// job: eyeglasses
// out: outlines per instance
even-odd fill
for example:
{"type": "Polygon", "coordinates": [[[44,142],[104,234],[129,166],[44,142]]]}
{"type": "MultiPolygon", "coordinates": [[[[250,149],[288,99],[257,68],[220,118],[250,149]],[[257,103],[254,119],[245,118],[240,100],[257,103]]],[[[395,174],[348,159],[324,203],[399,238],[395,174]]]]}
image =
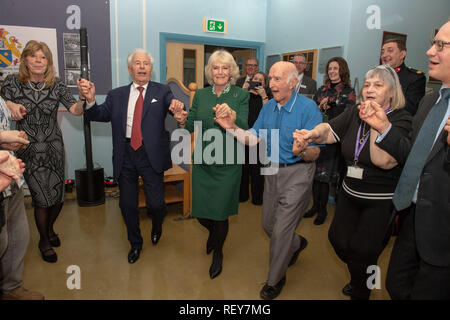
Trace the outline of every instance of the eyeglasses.
{"type": "Polygon", "coordinates": [[[437,51],[441,51],[443,50],[445,45],[449,45],[450,43],[450,42],[445,42],[441,40],[432,40],[431,41],[430,40],[431,46],[435,46],[437,51]]]}
{"type": "Polygon", "coordinates": [[[300,62],[294,61],[292,62],[296,65],[306,65],[306,62],[300,62]]]}
{"type": "Polygon", "coordinates": [[[246,66],[254,67],[258,67],[258,64],[246,64],[246,66]]]}

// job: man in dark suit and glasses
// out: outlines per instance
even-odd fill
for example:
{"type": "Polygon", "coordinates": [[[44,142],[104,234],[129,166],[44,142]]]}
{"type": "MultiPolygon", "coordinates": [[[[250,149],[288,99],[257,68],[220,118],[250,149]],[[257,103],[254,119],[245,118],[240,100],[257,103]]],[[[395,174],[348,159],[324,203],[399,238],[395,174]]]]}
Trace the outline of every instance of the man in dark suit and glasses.
{"type": "Polygon", "coordinates": [[[297,85],[295,89],[298,93],[305,95],[309,95],[310,98],[315,95],[317,91],[317,85],[316,81],[309,77],[304,74],[304,70],[307,68],[306,58],[303,54],[299,53],[300,54],[295,54],[292,61],[296,67],[298,72],[298,81],[297,85]]]}
{"type": "Polygon", "coordinates": [[[386,282],[387,289],[392,299],[450,299],[450,136],[450,19],[439,31],[431,43],[431,47],[426,53],[429,58],[429,75],[442,81],[443,85],[440,90],[425,96],[421,101],[413,122],[413,129],[409,138],[399,139],[397,132],[381,112],[375,112],[370,125],[380,133],[377,144],[405,166],[403,170],[393,197],[393,203],[398,211],[408,208],[409,212],[404,221],[392,251],[386,282]]]}
{"type": "Polygon", "coordinates": [[[252,58],[248,58],[246,62],[246,76],[244,76],[240,78],[236,81],[236,86],[246,89],[244,90],[248,90],[249,84],[249,83],[255,74],[259,69],[259,63],[257,59],[253,57],[252,58]],[[244,87],[245,83],[247,85],[244,87]]]}
{"type": "Polygon", "coordinates": [[[133,81],[131,84],[114,89],[109,92],[104,103],[97,105],[95,98],[95,87],[93,83],[85,80],[80,83],[79,88],[87,101],[85,114],[90,121],[111,122],[113,142],[113,163],[114,177],[119,183],[120,198],[119,203],[126,226],[131,249],[128,255],[128,263],[135,263],[139,257],[143,241],[139,227],[138,206],[138,178],[142,176],[146,197],[146,203],[147,209],[152,216],[152,227],[151,238],[153,245],[158,242],[162,232],[162,224],[165,213],[164,188],[164,171],[172,166],[170,155],[169,136],[164,123],[170,106],[176,106],[183,107],[181,102],[175,99],[169,87],[155,82],[150,81],[153,67],[153,57],[143,49],[136,49],[127,57],[128,71],[133,81]]]}

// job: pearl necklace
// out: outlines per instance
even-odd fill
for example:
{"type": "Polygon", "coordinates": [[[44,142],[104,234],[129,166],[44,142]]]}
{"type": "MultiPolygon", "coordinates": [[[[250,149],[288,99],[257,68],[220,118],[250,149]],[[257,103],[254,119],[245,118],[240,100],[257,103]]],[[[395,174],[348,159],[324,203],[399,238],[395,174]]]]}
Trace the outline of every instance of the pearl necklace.
{"type": "Polygon", "coordinates": [[[42,91],[45,87],[45,82],[44,82],[42,87],[37,89],[33,87],[33,86],[30,80],[29,79],[28,83],[30,87],[33,91],[38,92],[42,91]]]}

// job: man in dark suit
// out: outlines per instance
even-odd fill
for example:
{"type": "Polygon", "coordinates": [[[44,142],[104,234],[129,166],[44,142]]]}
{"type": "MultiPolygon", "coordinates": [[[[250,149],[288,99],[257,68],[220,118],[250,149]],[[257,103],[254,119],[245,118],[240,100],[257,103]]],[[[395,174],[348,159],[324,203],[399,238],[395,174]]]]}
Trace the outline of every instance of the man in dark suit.
{"type": "Polygon", "coordinates": [[[417,111],[418,103],[425,94],[426,79],[422,71],[416,70],[412,68],[405,66],[404,60],[406,56],[406,45],[404,41],[400,39],[390,39],[385,41],[382,47],[381,54],[381,60],[383,64],[389,65],[396,71],[399,78],[406,101],[405,109],[414,116],[417,111]]]}
{"type": "Polygon", "coordinates": [[[305,70],[307,65],[306,58],[303,54],[299,54],[294,55],[292,63],[293,62],[296,67],[298,72],[298,82],[295,90],[299,93],[305,95],[309,95],[310,98],[315,95],[317,91],[317,85],[316,81],[309,77],[304,74],[304,70],[305,70]]]}
{"type": "Polygon", "coordinates": [[[253,77],[256,72],[258,71],[259,67],[259,63],[257,59],[252,57],[253,58],[248,58],[246,62],[246,76],[239,78],[236,82],[236,86],[238,86],[247,90],[248,90],[249,82],[253,77]]]}
{"type": "Polygon", "coordinates": [[[368,123],[381,134],[378,144],[400,163],[404,163],[404,168],[393,197],[393,202],[397,210],[410,209],[405,219],[392,251],[386,282],[387,288],[392,299],[450,299],[450,134],[450,21],[441,27],[427,53],[429,60],[429,75],[442,81],[443,85],[439,91],[426,96],[421,101],[413,122],[413,129],[409,138],[400,138],[395,129],[390,127],[384,112],[376,112],[376,121],[368,123]]]}
{"type": "Polygon", "coordinates": [[[128,263],[134,263],[139,257],[143,241],[139,227],[138,208],[138,178],[142,176],[146,197],[146,206],[152,217],[152,225],[151,238],[153,245],[158,242],[162,232],[162,224],[165,213],[164,188],[163,182],[164,172],[172,166],[169,143],[169,135],[165,128],[165,120],[169,106],[178,105],[182,107],[182,103],[175,99],[169,87],[155,82],[150,81],[153,67],[153,57],[143,49],[136,49],[127,57],[128,71],[134,83],[111,90],[108,94],[104,103],[99,105],[95,102],[95,87],[93,83],[86,80],[80,83],[79,87],[80,91],[87,100],[86,115],[92,121],[111,122],[113,143],[113,163],[114,177],[119,183],[120,198],[119,203],[126,226],[131,249],[128,255],[128,263]]]}

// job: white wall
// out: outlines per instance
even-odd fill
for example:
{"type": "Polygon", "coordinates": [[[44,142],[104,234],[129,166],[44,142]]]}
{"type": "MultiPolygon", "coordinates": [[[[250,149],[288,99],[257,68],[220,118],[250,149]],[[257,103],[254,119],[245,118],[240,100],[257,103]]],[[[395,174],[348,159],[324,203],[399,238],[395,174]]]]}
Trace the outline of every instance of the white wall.
{"type": "MultiPolygon", "coordinates": [[[[310,49],[316,49],[339,46],[344,46],[344,58],[347,54],[352,2],[351,0],[340,0],[336,1],[328,0],[318,0],[314,1],[304,0],[276,0],[272,1],[268,1],[267,34],[266,41],[266,55],[271,55],[310,49]]],[[[322,84],[323,75],[317,74],[318,85],[322,84]]]]}

